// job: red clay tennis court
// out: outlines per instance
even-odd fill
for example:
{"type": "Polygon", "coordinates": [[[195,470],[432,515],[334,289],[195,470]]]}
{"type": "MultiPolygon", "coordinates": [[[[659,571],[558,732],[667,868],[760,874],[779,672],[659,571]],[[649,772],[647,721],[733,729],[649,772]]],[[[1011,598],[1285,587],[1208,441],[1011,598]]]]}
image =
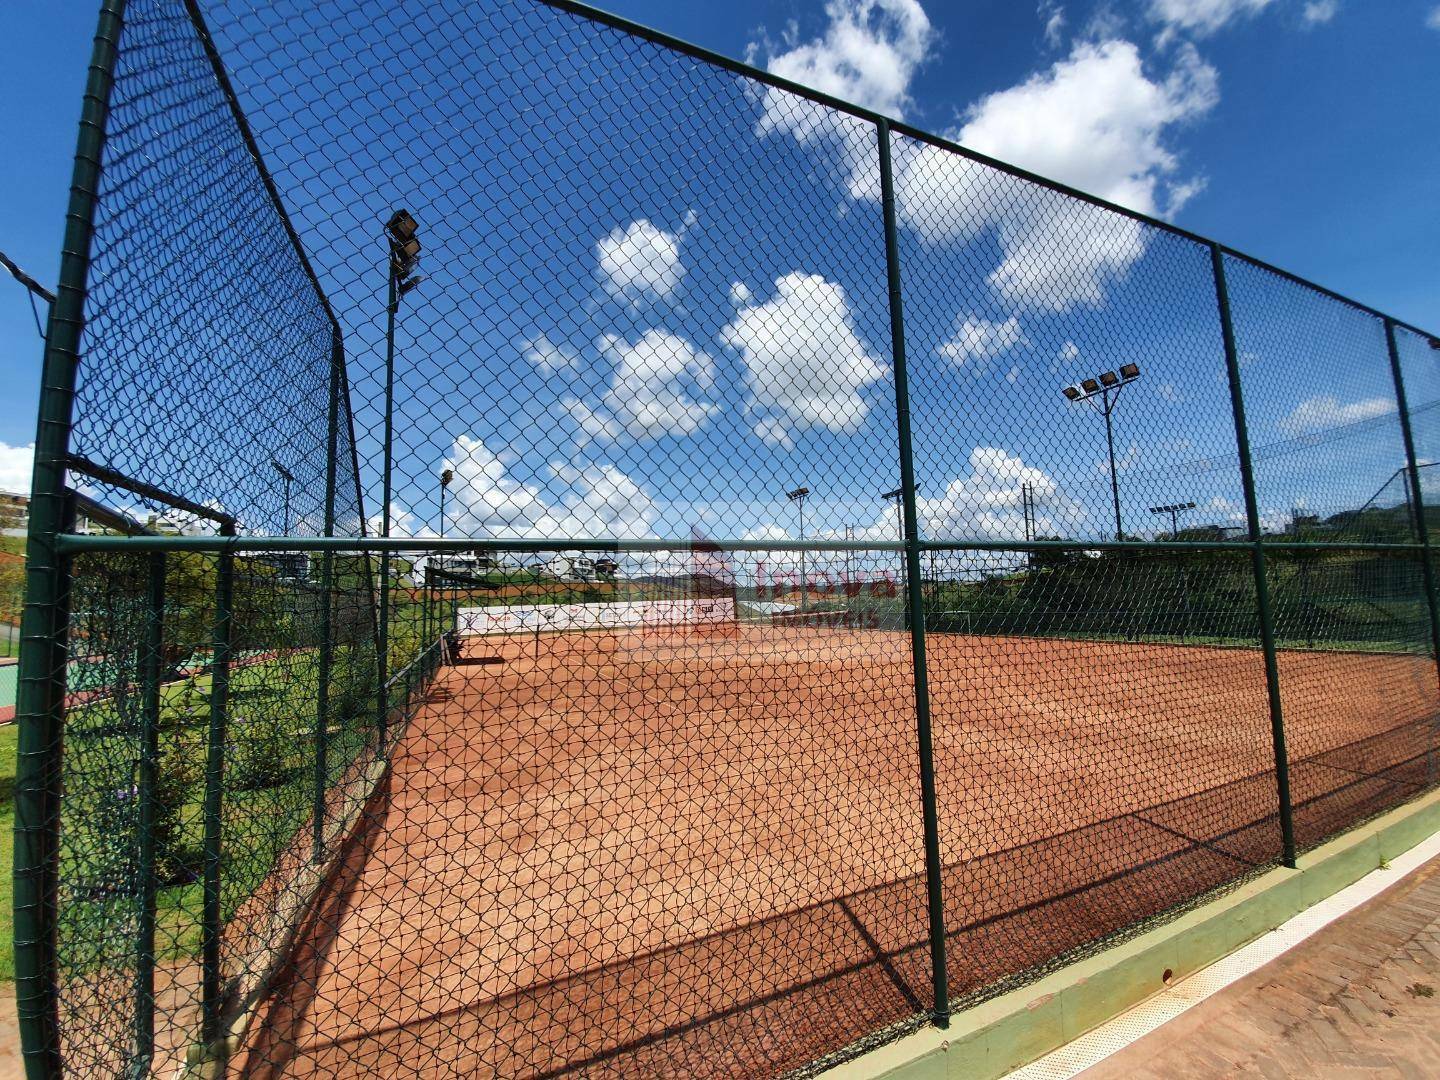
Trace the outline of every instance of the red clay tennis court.
{"type": "MultiPolygon", "coordinates": [[[[681,1075],[780,1073],[873,1032],[913,1022],[927,1008],[930,978],[909,636],[898,632],[747,627],[731,638],[629,632],[549,636],[484,643],[477,658],[443,670],[394,754],[394,768],[307,925],[296,960],[235,1061],[243,1075],[681,1075]]],[[[1277,859],[1279,843],[1269,724],[1259,650],[932,634],[930,667],[952,994],[989,988],[1076,949],[1277,859]]],[[[1287,651],[1280,655],[1301,844],[1411,796],[1427,778],[1434,662],[1422,656],[1287,651]]]]}

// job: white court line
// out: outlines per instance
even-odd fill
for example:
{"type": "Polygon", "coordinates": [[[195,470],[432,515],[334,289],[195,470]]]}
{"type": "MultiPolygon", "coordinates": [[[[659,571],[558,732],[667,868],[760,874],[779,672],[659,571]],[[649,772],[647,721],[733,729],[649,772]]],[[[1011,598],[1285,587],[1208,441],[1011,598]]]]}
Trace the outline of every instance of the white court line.
{"type": "Polygon", "coordinates": [[[1436,834],[1393,860],[1388,869],[1376,869],[1348,887],[1318,903],[1222,959],[1167,988],[1088,1033],[1008,1075],[1008,1080],[1068,1080],[1112,1055],[1221,990],[1285,953],[1330,923],[1383,892],[1440,854],[1440,834],[1436,834]]]}

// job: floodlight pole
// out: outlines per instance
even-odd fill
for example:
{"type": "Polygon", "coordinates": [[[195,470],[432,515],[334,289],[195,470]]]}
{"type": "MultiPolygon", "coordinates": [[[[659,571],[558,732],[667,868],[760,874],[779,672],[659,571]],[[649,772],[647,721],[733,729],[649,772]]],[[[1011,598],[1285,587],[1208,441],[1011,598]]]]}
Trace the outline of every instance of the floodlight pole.
{"type": "MultiPolygon", "coordinates": [[[[435,609],[435,623],[434,630],[438,637],[439,627],[439,607],[438,596],[431,596],[435,591],[435,582],[431,565],[433,556],[427,556],[424,575],[426,602],[435,609]]],[[[439,506],[439,538],[444,540],[445,516],[445,500],[447,489],[453,477],[453,470],[444,467],[439,476],[440,487],[439,506]]]]}
{"type": "Polygon", "coordinates": [[[1139,378],[1140,374],[1137,364],[1122,365],[1118,378],[1113,371],[1107,372],[1097,380],[1086,380],[1082,387],[1068,386],[1063,391],[1069,401],[1085,401],[1101,415],[1105,422],[1108,458],[1116,541],[1123,542],[1123,527],[1118,488],[1118,474],[1115,457],[1113,422],[1113,411],[1118,403],[1118,399],[1125,386],[1139,378]]]}
{"type": "MultiPolygon", "coordinates": [[[[410,276],[419,254],[418,226],[407,210],[399,209],[392,214],[384,228],[387,245],[387,316],[383,452],[381,537],[390,538],[393,459],[393,420],[396,317],[401,296],[413,289],[423,279],[410,276]]],[[[388,673],[390,566],[391,552],[382,548],[380,568],[379,656],[377,660],[378,686],[378,749],[385,754],[389,708],[388,673]]]]}
{"type": "MultiPolygon", "coordinates": [[[[787,493],[787,498],[792,502],[796,503],[799,517],[799,538],[803,545],[805,538],[804,519],[803,512],[804,502],[809,493],[808,487],[801,486],[787,493]]],[[[807,605],[806,559],[803,546],[800,551],[800,588],[801,592],[799,609],[802,613],[806,611],[807,605]]]]}
{"type": "Polygon", "coordinates": [[[293,474],[277,460],[272,459],[271,466],[281,477],[283,485],[282,535],[290,535],[291,486],[294,480],[293,474]]]}
{"type": "Polygon", "coordinates": [[[1172,520],[1172,540],[1178,541],[1178,518],[1179,514],[1195,509],[1196,505],[1193,501],[1184,503],[1177,503],[1150,508],[1150,512],[1155,515],[1168,513],[1172,520]]]}
{"type": "Polygon", "coordinates": [[[453,477],[453,470],[446,468],[440,474],[439,538],[444,540],[445,516],[445,502],[446,492],[453,477]]]}
{"type": "MultiPolygon", "coordinates": [[[[397,270],[393,253],[387,260],[388,271],[386,349],[383,436],[381,538],[389,538],[392,489],[394,376],[396,315],[398,309],[397,270]]],[[[383,548],[380,561],[379,608],[379,655],[377,659],[378,688],[377,719],[378,747],[381,754],[385,754],[389,707],[388,676],[390,565],[391,553],[383,548]]]]}
{"type": "Polygon", "coordinates": [[[1105,388],[1102,393],[1102,405],[1098,406],[1105,420],[1108,457],[1116,540],[1123,541],[1123,529],[1118,488],[1118,477],[1115,456],[1113,424],[1112,414],[1119,392],[1123,387],[1123,383],[1115,388],[1116,393],[1112,399],[1110,388],[1105,388]]]}
{"type": "MultiPolygon", "coordinates": [[[[847,549],[844,554],[845,576],[845,585],[849,586],[853,580],[854,576],[853,561],[853,551],[847,549]]],[[[855,540],[855,527],[852,525],[845,525],[845,538],[847,542],[855,540]]]]}

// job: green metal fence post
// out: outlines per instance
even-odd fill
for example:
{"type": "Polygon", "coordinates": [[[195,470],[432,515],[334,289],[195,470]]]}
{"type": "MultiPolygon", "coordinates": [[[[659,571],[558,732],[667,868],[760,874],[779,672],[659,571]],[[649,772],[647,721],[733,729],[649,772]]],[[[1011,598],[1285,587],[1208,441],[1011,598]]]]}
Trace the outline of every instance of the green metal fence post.
{"type": "Polygon", "coordinates": [[[1225,355],[1246,511],[1248,538],[1252,559],[1270,716],[1284,866],[1294,868],[1296,864],[1296,846],[1280,683],[1274,636],[1274,625],[1261,532],[1239,363],[1224,265],[1224,250],[1217,244],[1211,244],[1211,256],[1225,355]]]}
{"type": "Polygon", "coordinates": [[[27,593],[22,620],[17,703],[19,729],[15,789],[14,924],[17,1016],[26,1071],[31,1080],[61,1076],[55,951],[59,768],[64,703],[67,623],[63,606],[69,590],[69,562],[57,551],[56,538],[66,527],[65,461],[69,450],[75,382],[83,324],[93,231],[111,93],[126,0],[103,0],[93,43],[74,161],[57,290],[47,327],[34,458],[26,564],[27,593]]]}
{"type": "MultiPolygon", "coordinates": [[[[221,967],[222,924],[221,864],[224,764],[231,655],[234,557],[230,551],[218,553],[209,717],[203,808],[202,980],[202,1042],[208,1049],[218,1037],[223,1007],[223,983],[221,967]]],[[[234,526],[222,526],[221,535],[234,535],[234,526]]]]}
{"type": "MultiPolygon", "coordinates": [[[[1431,544],[1411,419],[1396,336],[1396,325],[1392,319],[1386,318],[1384,324],[1406,459],[1407,491],[1415,518],[1416,535],[1422,548],[1422,572],[1426,595],[1432,651],[1440,675],[1440,607],[1437,603],[1437,592],[1431,544]]],[[[1432,745],[1429,755],[1430,780],[1433,780],[1435,749],[1432,745]]],[[[1432,738],[1436,729],[1431,725],[1432,738]]]]}
{"type": "Polygon", "coordinates": [[[936,788],[926,654],[925,617],[916,503],[897,224],[891,155],[891,133],[889,123],[882,119],[877,125],[882,191],[890,321],[891,327],[903,514],[907,587],[906,612],[911,637],[916,719],[920,773],[935,1024],[948,1028],[950,1013],[936,788]]]}
{"type": "MultiPolygon", "coordinates": [[[[330,715],[329,692],[333,666],[333,571],[334,553],[327,550],[321,556],[321,623],[318,661],[312,844],[312,858],[318,862],[323,855],[325,803],[328,780],[328,734],[330,715]]],[[[328,409],[327,460],[324,518],[324,536],[334,536],[338,475],[340,397],[344,380],[344,363],[343,341],[337,328],[332,337],[331,371],[328,409]]]]}
{"type": "Polygon", "coordinates": [[[167,557],[162,551],[150,554],[145,626],[145,640],[141,656],[140,682],[142,694],[139,739],[137,799],[138,812],[137,877],[139,905],[134,993],[134,1051],[130,1065],[130,1075],[137,1079],[149,1076],[154,1052],[155,999],[154,994],[156,917],[156,798],[161,692],[164,646],[164,616],[167,557]]]}

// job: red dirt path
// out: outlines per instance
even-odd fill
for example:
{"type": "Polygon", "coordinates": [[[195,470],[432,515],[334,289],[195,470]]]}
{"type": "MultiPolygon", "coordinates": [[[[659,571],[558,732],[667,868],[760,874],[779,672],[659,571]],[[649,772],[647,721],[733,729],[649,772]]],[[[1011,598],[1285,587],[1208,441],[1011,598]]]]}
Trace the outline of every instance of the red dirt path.
{"type": "MultiPolygon", "coordinates": [[[[499,644],[500,662],[447,668],[395,753],[392,778],[311,927],[295,970],[235,1065],[247,1076],[767,1076],[800,1066],[888,1024],[912,1022],[931,1002],[909,638],[899,633],[747,627],[739,639],[580,634],[546,639],[536,660],[533,638],[499,644]]],[[[1269,726],[1260,655],[1252,650],[936,635],[929,640],[951,993],[973,992],[1246,874],[1279,856],[1269,726]]],[[[1280,658],[1302,844],[1411,796],[1431,778],[1425,753],[1436,708],[1434,662],[1424,657],[1288,652],[1280,658]]]]}

